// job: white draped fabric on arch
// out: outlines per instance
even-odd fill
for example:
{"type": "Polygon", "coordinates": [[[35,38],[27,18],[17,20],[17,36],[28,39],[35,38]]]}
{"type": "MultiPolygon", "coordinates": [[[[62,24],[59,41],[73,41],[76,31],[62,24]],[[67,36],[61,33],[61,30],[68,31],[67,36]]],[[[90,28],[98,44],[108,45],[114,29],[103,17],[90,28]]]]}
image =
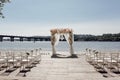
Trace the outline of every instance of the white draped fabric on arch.
{"type": "Polygon", "coordinates": [[[58,45],[60,39],[62,39],[63,41],[64,37],[69,45],[70,49],[70,54],[73,55],[74,53],[73,46],[74,38],[73,34],[73,30],[68,28],[64,28],[66,29],[52,29],[50,30],[51,34],[51,40],[52,50],[52,54],[55,55],[56,55],[56,53],[55,46],[58,45]]]}

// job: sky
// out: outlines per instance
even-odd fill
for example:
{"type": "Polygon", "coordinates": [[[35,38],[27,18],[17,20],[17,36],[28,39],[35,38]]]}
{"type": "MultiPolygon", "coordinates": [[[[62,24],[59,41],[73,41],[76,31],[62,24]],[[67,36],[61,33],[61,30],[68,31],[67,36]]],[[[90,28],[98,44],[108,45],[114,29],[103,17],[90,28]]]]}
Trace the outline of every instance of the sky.
{"type": "Polygon", "coordinates": [[[50,29],[57,28],[72,28],[74,32],[74,34],[86,34],[99,35],[107,33],[119,33],[120,31],[120,0],[11,0],[11,3],[9,3],[5,4],[3,12],[5,17],[4,19],[0,18],[0,34],[14,35],[18,35],[33,36],[50,35],[50,29]]]}

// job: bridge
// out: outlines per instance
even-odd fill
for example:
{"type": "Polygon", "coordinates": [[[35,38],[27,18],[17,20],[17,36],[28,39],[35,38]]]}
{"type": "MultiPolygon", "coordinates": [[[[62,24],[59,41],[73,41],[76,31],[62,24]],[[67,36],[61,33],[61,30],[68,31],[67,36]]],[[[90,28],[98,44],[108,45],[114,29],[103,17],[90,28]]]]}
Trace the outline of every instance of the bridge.
{"type": "Polygon", "coordinates": [[[17,41],[50,41],[50,36],[21,36],[7,35],[0,35],[0,42],[5,41],[12,41],[10,42],[17,41]]]}

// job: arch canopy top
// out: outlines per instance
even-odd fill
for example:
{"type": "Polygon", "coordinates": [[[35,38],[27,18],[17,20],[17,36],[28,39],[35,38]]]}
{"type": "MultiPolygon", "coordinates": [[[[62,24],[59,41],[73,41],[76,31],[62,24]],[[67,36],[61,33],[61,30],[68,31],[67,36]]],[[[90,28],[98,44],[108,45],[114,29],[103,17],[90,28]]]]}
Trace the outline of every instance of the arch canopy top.
{"type": "Polygon", "coordinates": [[[56,34],[57,33],[61,34],[64,33],[62,34],[67,33],[72,33],[73,31],[74,30],[67,28],[56,29],[58,28],[54,29],[52,29],[49,31],[53,34],[56,34]]]}

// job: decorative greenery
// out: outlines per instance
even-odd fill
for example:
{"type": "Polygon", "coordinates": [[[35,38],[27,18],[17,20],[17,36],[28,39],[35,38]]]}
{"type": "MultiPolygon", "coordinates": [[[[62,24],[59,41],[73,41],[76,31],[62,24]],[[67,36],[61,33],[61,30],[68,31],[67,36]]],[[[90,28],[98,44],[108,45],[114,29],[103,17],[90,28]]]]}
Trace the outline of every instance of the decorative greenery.
{"type": "Polygon", "coordinates": [[[3,18],[4,18],[4,16],[2,12],[5,2],[6,3],[10,2],[10,0],[0,0],[0,17],[3,18]]]}

